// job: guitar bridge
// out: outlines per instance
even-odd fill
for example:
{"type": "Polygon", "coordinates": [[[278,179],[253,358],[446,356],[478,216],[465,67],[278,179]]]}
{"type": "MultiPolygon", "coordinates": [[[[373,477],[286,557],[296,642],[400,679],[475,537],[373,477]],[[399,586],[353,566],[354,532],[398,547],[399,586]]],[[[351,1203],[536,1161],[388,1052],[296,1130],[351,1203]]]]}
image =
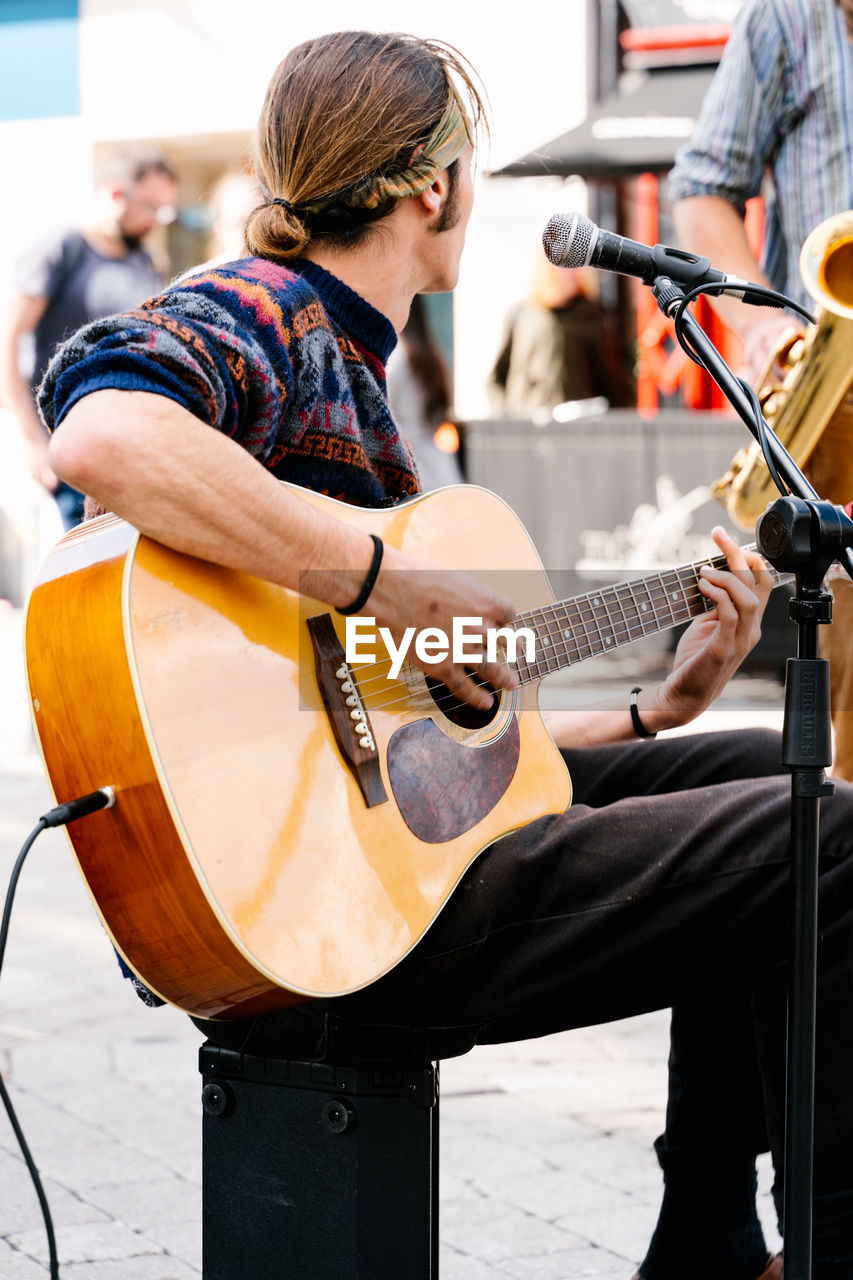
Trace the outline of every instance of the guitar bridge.
{"type": "Polygon", "coordinates": [[[341,754],[358,784],[367,807],[373,807],[388,799],[382,780],[378,754],[372,729],[354,673],[348,663],[329,613],[309,617],[307,621],[314,657],[316,678],[328,719],[341,754]]]}

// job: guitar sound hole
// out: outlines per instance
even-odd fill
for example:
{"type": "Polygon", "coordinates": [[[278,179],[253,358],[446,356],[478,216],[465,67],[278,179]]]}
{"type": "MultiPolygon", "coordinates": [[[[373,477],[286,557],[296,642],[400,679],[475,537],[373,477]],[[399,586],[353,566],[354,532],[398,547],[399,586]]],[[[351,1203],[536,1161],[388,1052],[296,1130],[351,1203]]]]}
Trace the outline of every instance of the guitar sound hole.
{"type": "Polygon", "coordinates": [[[429,692],[440,711],[454,724],[462,728],[474,730],[485,727],[495,718],[499,705],[499,697],[492,686],[486,682],[480,682],[493,696],[492,706],[485,710],[475,708],[459,700],[440,682],[426,676],[426,682],[429,692]]]}

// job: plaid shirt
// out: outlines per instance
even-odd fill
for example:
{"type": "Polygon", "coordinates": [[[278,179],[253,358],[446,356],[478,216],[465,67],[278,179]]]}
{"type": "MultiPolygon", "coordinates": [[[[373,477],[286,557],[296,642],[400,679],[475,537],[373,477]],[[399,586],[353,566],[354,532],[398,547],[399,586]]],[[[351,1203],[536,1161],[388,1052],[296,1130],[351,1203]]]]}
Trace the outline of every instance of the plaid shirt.
{"type": "Polygon", "coordinates": [[[695,196],[721,196],[743,212],[746,200],[763,193],[767,198],[763,267],[771,284],[806,305],[813,305],[800,280],[799,255],[806,236],[825,218],[853,207],[853,48],[835,0],[747,0],[734,21],[731,36],[705,101],[691,141],[679,151],[669,181],[672,200],[695,196]],[[762,191],[766,169],[772,177],[771,191],[762,191]]]}

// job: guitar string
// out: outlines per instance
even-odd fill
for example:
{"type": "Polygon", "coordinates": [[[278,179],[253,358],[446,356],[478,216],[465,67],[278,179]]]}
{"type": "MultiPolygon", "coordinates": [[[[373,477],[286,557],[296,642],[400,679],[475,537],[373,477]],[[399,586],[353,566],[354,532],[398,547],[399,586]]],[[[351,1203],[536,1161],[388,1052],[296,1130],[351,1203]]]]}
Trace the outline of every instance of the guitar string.
{"type": "MultiPolygon", "coordinates": [[[[581,613],[580,622],[571,621],[567,606],[562,602],[526,611],[515,618],[514,622],[519,628],[537,615],[543,616],[549,610],[554,616],[545,622],[557,623],[557,614],[564,609],[567,615],[560,619],[561,632],[560,641],[567,637],[570,631],[572,640],[577,640],[579,634],[588,640],[590,624],[594,624],[601,635],[599,620],[592,612],[587,618],[583,617],[577,602],[585,601],[597,608],[607,608],[607,603],[599,604],[599,599],[604,593],[589,592],[588,596],[574,598],[571,603],[576,612],[581,613]]],[[[615,601],[623,617],[617,617],[614,623],[608,611],[607,622],[611,625],[618,644],[628,643],[636,635],[637,639],[645,634],[652,634],[667,627],[671,621],[674,626],[688,619],[674,619],[675,610],[668,597],[666,604],[670,617],[666,618],[661,626],[656,625],[653,632],[648,632],[638,611],[636,620],[632,620],[625,613],[625,606],[620,600],[615,601]]],[[[675,607],[679,609],[691,608],[700,602],[708,602],[708,598],[697,588],[682,588],[680,592],[680,597],[675,607]]],[[[369,666],[378,671],[393,664],[391,657],[376,663],[363,665],[365,670],[369,666]]],[[[384,677],[378,675],[369,681],[358,684],[361,690],[384,677]]],[[[632,591],[632,607],[638,610],[638,604],[632,591]]],[[[659,615],[655,614],[649,621],[656,620],[659,615]]],[[[411,669],[411,665],[407,663],[403,669],[411,669]]],[[[658,600],[659,606],[663,615],[663,607],[658,600]]],[[[651,604],[651,593],[647,592],[649,599],[651,604]]]]}
{"type": "MultiPolygon", "coordinates": [[[[547,611],[552,611],[553,616],[550,622],[557,623],[556,613],[561,610],[567,615],[560,623],[568,622],[568,631],[564,628],[559,640],[562,645],[566,638],[574,641],[578,650],[576,662],[595,655],[593,648],[586,654],[582,654],[578,640],[578,624],[569,620],[568,612],[570,606],[580,617],[579,627],[585,640],[589,643],[588,626],[593,622],[602,637],[600,622],[593,611],[585,620],[581,612],[585,603],[594,608],[604,607],[607,614],[607,621],[612,625],[608,604],[608,596],[615,599],[615,603],[622,615],[621,624],[618,617],[613,635],[615,646],[630,642],[634,637],[619,594],[630,596],[633,606],[637,608],[636,590],[640,587],[652,604],[652,591],[667,592],[666,606],[672,617],[653,629],[655,633],[669,625],[677,625],[689,619],[676,619],[675,611],[669,601],[668,587],[677,585],[681,599],[679,607],[692,607],[703,601],[707,610],[713,607],[698,587],[697,563],[665,571],[650,581],[653,585],[649,587],[649,581],[619,583],[614,586],[590,591],[569,601],[557,601],[549,605],[526,611],[514,620],[521,627],[526,619],[531,619],[537,615],[544,618],[547,611]],[[680,578],[686,572],[690,572],[691,580],[686,589],[680,578]],[[621,636],[618,630],[620,625],[625,627],[627,635],[621,636]]],[[[365,692],[366,687],[386,677],[378,675],[363,683],[359,682],[359,690],[363,695],[373,697],[365,692]]],[[[718,557],[708,561],[713,567],[722,569],[726,567],[725,557],[718,557]]],[[[776,586],[786,579],[777,571],[767,566],[776,586]]],[[[393,661],[389,659],[371,665],[379,672],[383,666],[391,667],[393,661]]],[[[637,633],[638,639],[647,633],[638,612],[640,629],[637,633]]],[[[484,687],[489,682],[483,680],[476,682],[479,687],[484,687]]],[[[412,671],[412,664],[405,664],[403,670],[412,671]]],[[[754,544],[742,549],[755,550],[754,544]]],[[[407,694],[399,701],[415,695],[407,694]]],[[[545,635],[546,643],[552,637],[545,635]]],[[[653,620],[657,621],[658,616],[656,612],[653,620]]],[[[438,701],[428,695],[431,701],[438,701]]],[[[373,704],[381,707],[387,704],[373,704]]],[[[450,700],[455,699],[451,692],[450,700]]]]}
{"type": "MultiPolygon", "coordinates": [[[[382,709],[405,700],[422,702],[426,705],[456,700],[454,695],[449,692],[445,695],[433,695],[424,690],[408,690],[402,696],[390,698],[380,702],[374,701],[372,691],[363,695],[370,699],[372,709],[382,709]]],[[[597,651],[589,636],[589,626],[592,621],[599,633],[599,642],[603,637],[600,620],[593,615],[581,622],[580,629],[573,622],[569,627],[571,638],[577,642],[579,631],[583,636],[583,641],[589,651],[582,653],[580,644],[576,644],[577,654],[574,660],[579,661],[605,651],[605,647],[597,651]]],[[[618,646],[648,633],[638,614],[639,627],[625,616],[614,624],[609,615],[607,620],[611,627],[611,633],[618,646]]],[[[711,604],[702,592],[694,591],[684,595],[677,607],[682,611],[686,605],[693,606],[698,603],[711,604]]],[[[379,675],[363,682],[359,678],[359,691],[363,690],[384,677],[379,675]]],[[[672,605],[667,601],[671,622],[675,625],[690,618],[677,619],[672,605]]],[[[568,656],[568,646],[565,642],[566,631],[558,638],[568,656]]],[[[390,661],[371,665],[374,670],[380,670],[384,666],[390,666],[390,661]]],[[[487,680],[474,681],[478,687],[487,687],[487,680]]],[[[406,664],[404,670],[413,671],[411,664],[406,664]]],[[[534,662],[529,665],[529,669],[542,664],[534,662]]],[[[555,614],[560,606],[553,606],[555,614]]],[[[664,628],[656,626],[655,632],[664,628]]],[[[591,594],[590,600],[598,599],[591,594]]],[[[561,619],[561,624],[569,619],[561,619]]],[[[549,674],[548,669],[541,674],[549,674]]],[[[536,610],[539,614],[545,610],[536,610]]],[[[550,621],[556,622],[556,616],[550,621]]]]}
{"type": "MultiPolygon", "coordinates": [[[[588,631],[592,624],[598,632],[599,642],[604,641],[603,620],[609,628],[614,648],[636,639],[691,620],[716,606],[699,588],[696,565],[685,565],[663,573],[649,585],[648,581],[621,583],[611,587],[591,591],[569,601],[559,601],[522,613],[514,621],[520,628],[526,619],[542,618],[546,627],[557,623],[560,612],[566,615],[558,620],[562,634],[556,639],[564,651],[556,656],[569,658],[569,641],[574,643],[577,653],[568,665],[608,651],[607,646],[596,649],[588,631]],[[637,595],[639,587],[648,599],[643,603],[654,605],[653,631],[647,631],[639,611],[637,595]],[[621,594],[630,596],[630,606],[638,611],[636,620],[629,620],[621,594]],[[611,600],[619,613],[614,623],[609,606],[611,600]],[[598,617],[593,609],[604,607],[606,619],[598,617]],[[665,606],[670,616],[664,615],[660,594],[665,593],[665,606]],[[686,571],[691,575],[686,588],[681,577],[686,571]],[[569,608],[579,617],[577,623],[569,618],[569,608]],[[670,587],[678,587],[677,596],[670,594],[670,587]],[[676,613],[687,610],[687,617],[676,617],[676,613]],[[698,603],[704,607],[700,612],[692,612],[698,603]],[[588,616],[583,616],[583,605],[589,608],[588,616]],[[552,618],[545,618],[550,610],[552,618]]],[[[431,693],[428,688],[406,689],[400,694],[377,701],[369,686],[387,678],[378,674],[363,682],[356,676],[363,704],[371,710],[384,710],[406,702],[413,710],[461,702],[451,691],[441,694],[431,693]]],[[[547,655],[545,671],[529,675],[541,662],[525,663],[527,678],[539,678],[567,664],[560,662],[552,669],[547,655]]],[[[377,672],[392,665],[391,658],[380,663],[364,664],[377,672]]],[[[715,568],[726,568],[726,558],[720,557],[708,562],[715,568]]],[[[767,567],[777,586],[786,579],[776,571],[767,567]]],[[[488,687],[488,680],[474,679],[475,687],[488,687]]],[[[418,670],[408,663],[403,666],[403,672],[413,673],[418,670]]],[[[545,641],[554,638],[546,633],[545,641]]]]}
{"type": "MultiPolygon", "coordinates": [[[[563,610],[574,640],[577,631],[576,624],[569,621],[569,610],[581,615],[580,626],[585,636],[589,622],[599,623],[594,613],[584,620],[582,612],[583,604],[606,609],[609,622],[608,596],[613,598],[618,609],[622,615],[621,624],[626,626],[630,636],[630,627],[621,596],[629,595],[634,608],[638,608],[637,592],[640,587],[651,604],[655,593],[666,593],[666,606],[671,616],[659,626],[655,626],[654,631],[662,630],[671,622],[673,626],[688,619],[675,619],[669,591],[672,586],[678,586],[680,607],[692,607],[700,601],[706,603],[708,608],[714,607],[699,589],[695,565],[686,565],[662,572],[656,579],[619,583],[611,587],[595,589],[566,601],[557,601],[525,611],[513,620],[520,627],[528,620],[538,615],[543,617],[549,611],[554,615],[551,620],[555,623],[557,613],[563,610]],[[688,571],[691,579],[686,588],[681,576],[688,571]]],[[[725,568],[726,563],[723,556],[709,562],[716,568],[725,568]]],[[[776,571],[768,568],[776,586],[785,579],[776,571]]],[[[393,664],[390,657],[385,663],[372,664],[377,667],[393,664]]],[[[644,626],[639,634],[646,634],[644,626]]],[[[618,616],[616,626],[621,625],[618,616]]],[[[659,598],[654,604],[660,605],[659,598]]]]}
{"type": "MultiPolygon", "coordinates": [[[[410,690],[401,696],[378,702],[374,700],[375,692],[370,686],[391,678],[381,674],[383,668],[390,668],[393,662],[389,659],[378,663],[358,665],[353,665],[352,669],[358,683],[358,690],[364,701],[371,699],[371,709],[383,709],[400,701],[424,696],[424,690],[410,690]],[[369,670],[379,673],[365,680],[357,672],[369,670]]],[[[605,647],[598,649],[588,635],[591,621],[599,633],[599,643],[603,635],[599,621],[593,617],[579,626],[570,622],[567,630],[563,625],[568,619],[561,620],[560,624],[563,629],[557,641],[569,658],[569,639],[574,640],[577,652],[572,661],[577,662],[607,651],[605,647]],[[582,646],[589,650],[584,654],[582,646]]],[[[643,625],[632,624],[626,618],[614,624],[609,618],[608,623],[616,648],[650,633],[643,625]]],[[[426,691],[425,700],[437,702],[454,700],[454,694],[433,695],[426,691]]],[[[543,664],[541,659],[523,663],[529,671],[543,664]]],[[[405,673],[417,670],[410,662],[401,668],[405,673]]],[[[476,687],[486,687],[489,683],[486,679],[475,680],[476,687]]],[[[673,626],[690,618],[673,620],[673,626]]],[[[546,655],[544,662],[548,663],[551,655],[546,655]]],[[[548,669],[541,674],[549,674],[548,669]]],[[[560,663],[559,669],[566,664],[560,663]]]]}
{"type": "MultiPolygon", "coordinates": [[[[414,709],[429,708],[434,705],[441,709],[444,703],[460,703],[451,690],[443,694],[431,694],[428,689],[423,688],[416,690],[406,689],[402,694],[387,697],[378,701],[373,692],[365,693],[365,688],[387,677],[378,675],[362,682],[357,675],[358,668],[353,666],[354,671],[363,703],[368,710],[386,710],[402,703],[407,703],[414,709]]],[[[590,622],[594,622],[601,640],[602,634],[598,619],[593,615],[586,620],[582,619],[579,627],[570,622],[568,629],[571,633],[571,639],[576,641],[579,633],[583,635],[588,652],[582,654],[579,643],[575,645],[578,650],[575,662],[607,652],[606,648],[596,649],[590,641],[588,627],[590,622]]],[[[639,627],[631,623],[626,616],[614,625],[608,615],[607,621],[611,626],[615,641],[614,648],[650,633],[644,627],[638,614],[639,627]]],[[[681,610],[701,602],[710,609],[714,606],[703,593],[696,588],[692,588],[684,592],[677,606],[681,610]]],[[[679,619],[675,618],[672,605],[667,602],[667,607],[670,612],[672,626],[691,620],[692,615],[679,619]]],[[[391,662],[390,658],[387,662],[368,664],[364,664],[363,670],[372,669],[377,671],[386,666],[390,668],[391,662]]],[[[515,621],[522,621],[525,616],[530,616],[534,613],[544,614],[545,609],[538,609],[521,616],[515,621]]],[[[488,681],[475,679],[476,688],[488,687],[488,681]]],[[[568,644],[562,635],[559,640],[568,655],[568,644]]],[[[596,600],[601,593],[589,593],[589,602],[596,600]]],[[[411,672],[417,670],[407,663],[402,670],[411,672]]],[[[655,628],[655,633],[670,624],[666,620],[663,625],[655,628]]],[[[558,603],[546,608],[556,610],[563,607],[558,603]]],[[[539,666],[539,662],[529,663],[529,669],[539,666]]],[[[545,675],[550,674],[550,668],[540,674],[545,675]]],[[[564,618],[561,623],[569,620],[564,618]]]]}

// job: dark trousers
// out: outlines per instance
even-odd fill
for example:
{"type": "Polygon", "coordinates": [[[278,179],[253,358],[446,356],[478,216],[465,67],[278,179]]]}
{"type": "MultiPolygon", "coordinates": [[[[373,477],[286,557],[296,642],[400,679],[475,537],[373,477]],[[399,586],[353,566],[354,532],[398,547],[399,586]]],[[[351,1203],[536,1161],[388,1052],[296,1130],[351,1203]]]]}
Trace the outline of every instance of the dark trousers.
{"type": "MultiPolygon", "coordinates": [[[[572,807],[500,840],[476,860],[423,940],[390,974],[360,993],[235,1024],[198,1023],[211,1038],[252,1051],[334,1057],[447,1057],[481,1044],[523,1039],[669,1007],[673,1009],[668,1113],[661,1150],[751,1155],[770,1147],[780,1180],[784,1150],[785,1044],[789,898],[790,778],[779,766],[780,738],[771,732],[753,731],[668,738],[565,752],[575,789],[572,807]]],[[[853,931],[853,786],[840,782],[835,795],[822,803],[815,1160],[815,1279],[820,1280],[822,1259],[853,1261],[853,1104],[848,1073],[853,1062],[853,931]]]]}
{"type": "Polygon", "coordinates": [[[86,496],[61,481],[52,495],[59,509],[65,533],[73,528],[83,520],[86,496]]]}

